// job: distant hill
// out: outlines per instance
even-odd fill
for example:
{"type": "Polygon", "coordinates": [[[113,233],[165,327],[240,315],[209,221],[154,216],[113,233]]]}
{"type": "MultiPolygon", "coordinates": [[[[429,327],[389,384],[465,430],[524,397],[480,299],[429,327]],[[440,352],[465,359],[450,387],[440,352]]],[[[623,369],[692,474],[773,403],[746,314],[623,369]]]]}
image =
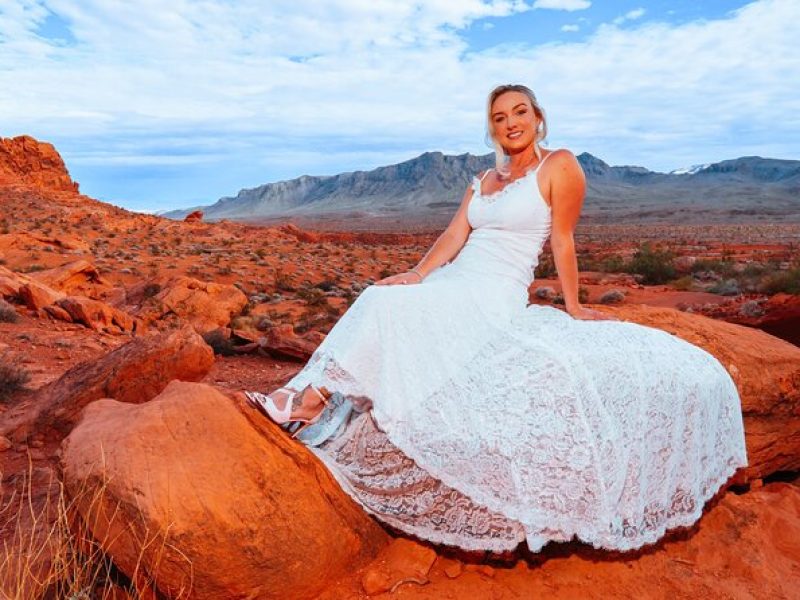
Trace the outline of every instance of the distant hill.
{"type": "MultiPolygon", "coordinates": [[[[783,220],[800,221],[800,161],[745,157],[663,173],[636,166],[611,166],[588,152],[577,156],[586,174],[588,186],[582,217],[593,222],[706,222],[710,223],[783,220]]],[[[415,220],[424,219],[440,222],[452,216],[472,176],[493,165],[494,154],[446,156],[440,152],[427,152],[411,160],[366,171],[349,172],[331,176],[305,176],[242,190],[234,197],[224,197],[212,205],[165,212],[162,216],[180,220],[195,209],[203,209],[205,221],[225,219],[251,221],[284,217],[331,217],[353,215],[363,218],[396,216],[415,220]]]]}

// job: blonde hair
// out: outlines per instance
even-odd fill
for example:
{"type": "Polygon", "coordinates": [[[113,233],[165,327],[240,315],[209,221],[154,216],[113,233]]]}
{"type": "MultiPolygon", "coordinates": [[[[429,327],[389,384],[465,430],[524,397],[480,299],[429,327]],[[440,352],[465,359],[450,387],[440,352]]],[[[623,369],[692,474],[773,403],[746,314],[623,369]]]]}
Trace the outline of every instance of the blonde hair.
{"type": "Polygon", "coordinates": [[[487,102],[487,120],[486,141],[489,146],[494,148],[495,153],[496,171],[503,177],[507,177],[509,173],[507,166],[509,158],[502,146],[494,137],[494,129],[491,114],[492,105],[499,96],[507,92],[518,92],[524,94],[529,100],[535,114],[541,121],[534,140],[534,153],[541,162],[542,156],[539,144],[545,141],[547,134],[547,124],[544,111],[538,102],[533,91],[525,85],[517,84],[506,84],[495,87],[489,94],[487,102]]]}

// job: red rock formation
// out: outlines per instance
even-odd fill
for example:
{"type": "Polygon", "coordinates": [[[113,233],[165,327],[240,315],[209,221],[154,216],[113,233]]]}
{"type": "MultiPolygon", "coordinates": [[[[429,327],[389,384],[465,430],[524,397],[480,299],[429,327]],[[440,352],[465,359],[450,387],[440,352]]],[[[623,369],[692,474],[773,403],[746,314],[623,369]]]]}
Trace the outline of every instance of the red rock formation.
{"type": "Polygon", "coordinates": [[[136,329],[137,321],[130,315],[105,303],[82,296],[75,295],[59,299],[52,305],[46,306],[44,310],[55,318],[81,323],[96,331],[115,334],[130,333],[136,329]],[[63,311],[69,315],[69,319],[64,319],[63,311]]]}
{"type": "Polygon", "coordinates": [[[168,280],[163,284],[157,294],[146,300],[136,315],[146,323],[156,323],[171,316],[192,324],[200,334],[228,325],[233,316],[239,314],[247,303],[247,297],[235,286],[200,281],[186,276],[180,276],[168,280]]]}
{"type": "Polygon", "coordinates": [[[65,486],[92,537],[101,543],[119,568],[132,576],[138,566],[154,578],[158,590],[170,598],[191,587],[190,597],[200,599],[243,598],[314,598],[335,580],[366,562],[387,540],[386,534],[343,492],[322,465],[302,445],[290,440],[277,426],[208,385],[173,381],[154,399],[140,406],[103,398],[88,406],[80,423],[63,442],[60,465],[65,486]],[[143,550],[144,540],[156,540],[143,550]]]}
{"type": "Polygon", "coordinates": [[[379,595],[375,598],[402,598],[406,600],[479,599],[511,600],[540,598],[558,600],[594,599],[615,600],[714,599],[797,598],[800,580],[797,567],[800,554],[800,487],[784,483],[774,483],[741,495],[727,493],[716,503],[708,506],[705,514],[693,528],[676,534],[643,552],[625,555],[596,550],[576,543],[548,545],[528,563],[514,559],[494,567],[478,563],[482,557],[470,557],[468,562],[440,554],[430,570],[421,578],[417,556],[420,550],[411,545],[396,549],[387,566],[377,561],[350,578],[332,585],[318,600],[334,600],[364,597],[365,584],[375,580],[376,569],[383,585],[395,587],[394,594],[379,595]]]}
{"type": "Polygon", "coordinates": [[[186,216],[184,219],[185,222],[201,222],[203,218],[204,214],[202,210],[195,210],[186,216]]]}
{"type": "Polygon", "coordinates": [[[102,397],[113,397],[122,402],[133,403],[145,402],[160,393],[171,380],[197,381],[203,378],[213,366],[214,358],[212,350],[192,328],[187,326],[177,331],[151,336],[139,337],[107,354],[101,359],[73,367],[55,382],[37,391],[36,395],[24,406],[18,407],[10,414],[5,414],[0,434],[21,442],[33,435],[50,440],[59,440],[69,432],[77,421],[80,411],[89,403],[102,397]]]}
{"type": "Polygon", "coordinates": [[[32,273],[31,277],[54,289],[69,295],[83,295],[91,298],[98,299],[110,291],[113,286],[103,278],[95,267],[86,260],[81,259],[54,268],[32,273]]]}
{"type": "Polygon", "coordinates": [[[24,135],[13,138],[0,138],[0,184],[13,184],[18,183],[30,185],[53,191],[78,192],[78,184],[72,181],[61,157],[52,144],[40,142],[29,136],[24,135]]]}

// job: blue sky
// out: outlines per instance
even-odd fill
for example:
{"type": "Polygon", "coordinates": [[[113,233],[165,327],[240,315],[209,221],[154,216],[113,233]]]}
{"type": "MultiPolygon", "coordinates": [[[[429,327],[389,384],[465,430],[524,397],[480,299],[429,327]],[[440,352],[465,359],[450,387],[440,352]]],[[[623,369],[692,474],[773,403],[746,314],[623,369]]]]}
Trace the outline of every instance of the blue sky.
{"type": "Polygon", "coordinates": [[[648,2],[569,0],[439,0],[399,2],[392,0],[240,0],[110,2],[106,0],[0,0],[0,137],[28,134],[55,144],[85,194],[135,210],[151,211],[211,203],[244,187],[305,175],[368,169],[405,160],[427,151],[486,153],[483,110],[486,95],[497,83],[525,83],[535,90],[549,117],[549,146],[590,152],[613,164],[636,164],[663,171],[745,155],[800,159],[800,3],[796,0],[648,2]]]}

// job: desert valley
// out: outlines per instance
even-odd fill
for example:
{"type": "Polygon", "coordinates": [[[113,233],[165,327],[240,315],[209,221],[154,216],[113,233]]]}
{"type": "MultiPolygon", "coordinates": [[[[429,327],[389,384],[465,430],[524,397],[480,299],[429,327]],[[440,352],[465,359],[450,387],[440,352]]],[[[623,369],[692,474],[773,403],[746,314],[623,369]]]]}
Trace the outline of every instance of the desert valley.
{"type": "MultiPolygon", "coordinates": [[[[25,136],[0,139],[0,540],[0,597],[19,598],[535,598],[797,598],[800,587],[800,162],[747,158],[723,162],[692,174],[658,174],[635,167],[610,167],[592,155],[581,156],[591,186],[585,218],[576,231],[582,302],[625,319],[666,330],[704,348],[719,358],[736,382],[742,398],[750,465],[710,502],[698,523],[636,553],[612,554],[575,542],[548,545],[540,554],[474,555],[421,543],[381,527],[348,498],[314,456],[232,393],[240,389],[270,391],[294,375],[360,292],[380,278],[415,266],[443,229],[471,175],[485,167],[489,158],[428,153],[410,162],[371,171],[273,183],[206,206],[159,215],[135,213],[81,194],[54,146],[25,136]]],[[[564,305],[549,246],[545,246],[529,295],[530,304],[564,305]]]]}

